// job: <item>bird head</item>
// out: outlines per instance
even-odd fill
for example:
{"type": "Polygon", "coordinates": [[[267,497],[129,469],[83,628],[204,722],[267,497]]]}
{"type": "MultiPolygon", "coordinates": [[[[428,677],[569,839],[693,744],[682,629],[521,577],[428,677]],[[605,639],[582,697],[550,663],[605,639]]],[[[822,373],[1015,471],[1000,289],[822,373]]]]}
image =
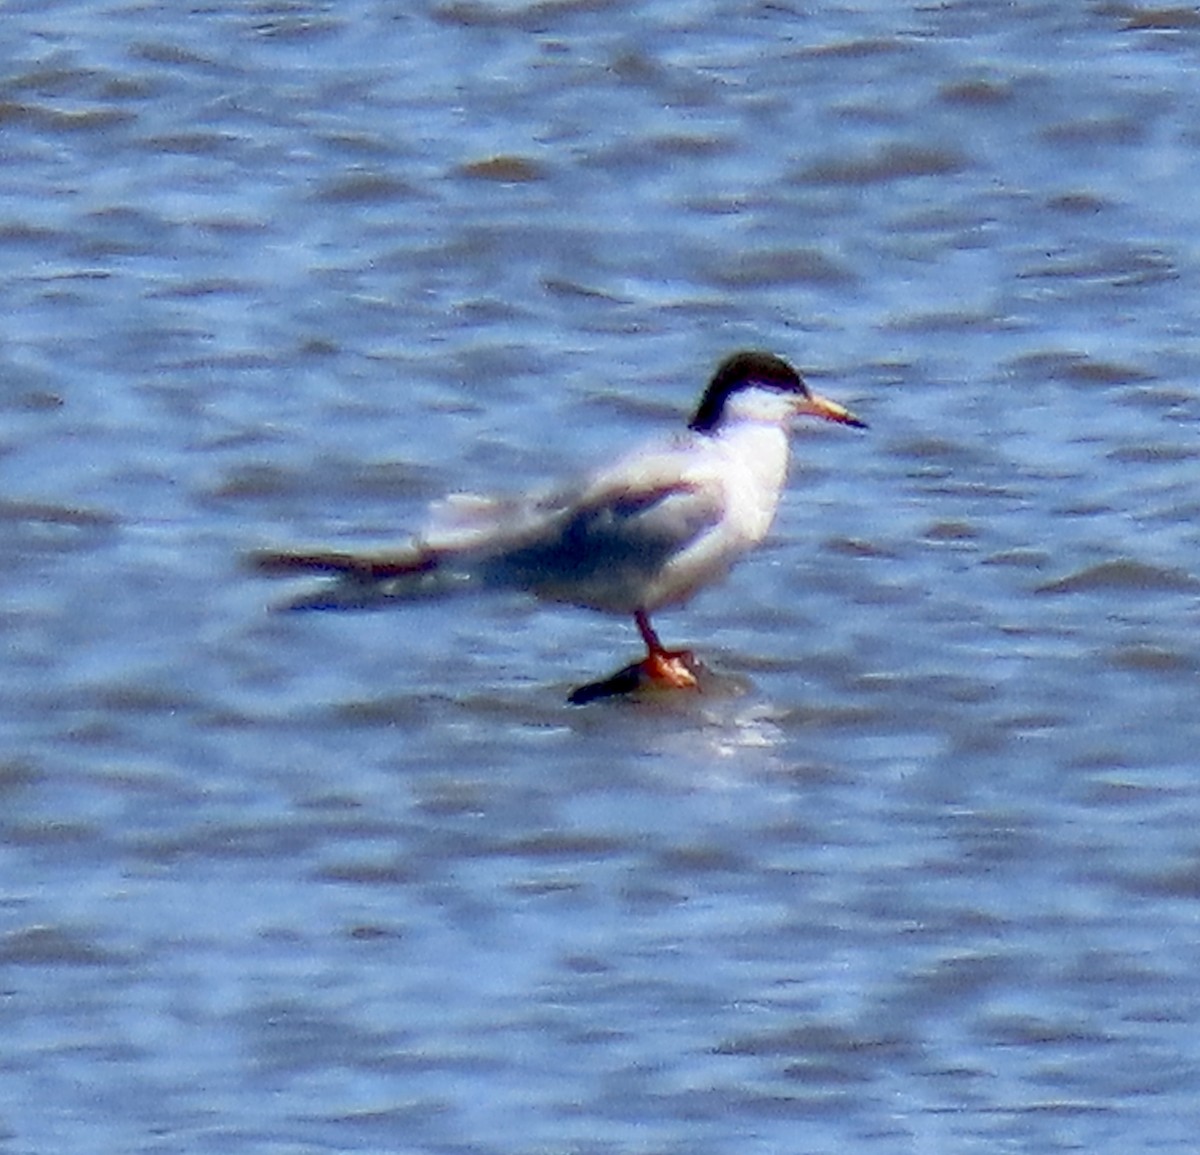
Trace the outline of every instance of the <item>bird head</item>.
{"type": "Polygon", "coordinates": [[[756,412],[764,419],[782,421],[793,415],[803,414],[863,429],[867,424],[843,406],[812,391],[792,366],[774,354],[758,351],[743,351],[731,355],[720,364],[704,393],[689,425],[690,429],[703,433],[714,433],[732,411],[756,412]]]}

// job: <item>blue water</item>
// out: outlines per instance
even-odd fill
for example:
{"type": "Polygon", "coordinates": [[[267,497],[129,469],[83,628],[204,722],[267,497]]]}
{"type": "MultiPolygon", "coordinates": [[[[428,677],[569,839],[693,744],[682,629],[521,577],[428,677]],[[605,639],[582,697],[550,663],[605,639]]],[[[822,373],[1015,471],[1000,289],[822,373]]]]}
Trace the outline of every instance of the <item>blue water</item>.
{"type": "Polygon", "coordinates": [[[0,27],[0,870],[0,1151],[609,1153],[1192,1151],[1200,1120],[1200,868],[1198,556],[1200,25],[1185,8],[984,3],[803,9],[755,4],[465,3],[10,4],[0,27]],[[401,540],[444,490],[520,490],[677,427],[718,358],[743,345],[776,349],[872,423],[870,433],[805,428],[772,542],[717,589],[656,623],[667,641],[697,649],[728,688],[702,698],[568,708],[567,690],[636,656],[631,624],[508,597],[421,603],[384,615],[285,615],[241,559],[263,545],[365,546],[401,540]]]}

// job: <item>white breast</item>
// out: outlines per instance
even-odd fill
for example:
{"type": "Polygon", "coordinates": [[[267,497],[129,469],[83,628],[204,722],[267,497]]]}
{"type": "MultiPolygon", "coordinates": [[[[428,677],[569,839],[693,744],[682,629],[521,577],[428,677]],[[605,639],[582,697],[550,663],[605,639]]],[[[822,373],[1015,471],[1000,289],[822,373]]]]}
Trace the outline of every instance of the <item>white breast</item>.
{"type": "Polygon", "coordinates": [[[745,421],[733,424],[718,434],[715,440],[725,460],[728,500],[728,517],[746,538],[747,546],[756,545],[766,536],[774,517],[787,473],[789,446],[786,432],[779,424],[745,421]]]}
{"type": "Polygon", "coordinates": [[[787,472],[788,444],[786,432],[780,425],[748,420],[730,425],[714,436],[704,438],[704,450],[694,467],[708,478],[719,477],[724,494],[724,512],[719,522],[666,565],[647,590],[643,606],[648,609],[685,602],[701,589],[724,578],[735,563],[763,540],[770,528],[787,472]]]}

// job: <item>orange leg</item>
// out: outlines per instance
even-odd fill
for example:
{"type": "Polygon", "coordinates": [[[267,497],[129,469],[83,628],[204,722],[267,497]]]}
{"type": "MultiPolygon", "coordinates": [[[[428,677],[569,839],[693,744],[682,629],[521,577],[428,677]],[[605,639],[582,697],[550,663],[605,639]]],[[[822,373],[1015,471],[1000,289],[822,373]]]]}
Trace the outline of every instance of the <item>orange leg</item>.
{"type": "Polygon", "coordinates": [[[640,662],[625,667],[607,678],[578,687],[567,696],[571,704],[580,705],[607,698],[634,693],[654,687],[669,690],[686,689],[698,691],[703,668],[692,653],[686,650],[674,651],[665,649],[650,623],[647,613],[643,609],[635,612],[635,621],[647,649],[647,656],[640,662]]]}
{"type": "Polygon", "coordinates": [[[694,671],[696,663],[691,651],[670,651],[664,647],[650,623],[647,613],[643,609],[635,612],[635,621],[648,652],[639,668],[649,682],[667,688],[689,689],[697,687],[699,683],[694,671]]]}

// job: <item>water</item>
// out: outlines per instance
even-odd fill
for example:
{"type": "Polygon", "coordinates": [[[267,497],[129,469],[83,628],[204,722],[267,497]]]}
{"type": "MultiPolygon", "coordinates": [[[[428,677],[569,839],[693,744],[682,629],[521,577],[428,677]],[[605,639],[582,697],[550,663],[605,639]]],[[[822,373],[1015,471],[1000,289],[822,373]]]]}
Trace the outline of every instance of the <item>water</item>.
{"type": "Polygon", "coordinates": [[[0,1150],[823,1153],[1192,1150],[1200,1051],[1197,553],[1199,29],[1190,11],[1115,4],[858,5],[519,3],[369,4],[9,4],[0,29],[0,536],[5,662],[0,670],[0,1150]],[[678,424],[718,357],[745,344],[778,349],[872,423],[870,434],[806,429],[772,543],[717,590],[657,623],[668,642],[693,645],[742,691],[686,702],[567,708],[566,691],[632,659],[630,625],[508,598],[421,604],[389,615],[279,615],[238,559],[260,545],[394,541],[444,488],[521,488],[678,424]]]}

